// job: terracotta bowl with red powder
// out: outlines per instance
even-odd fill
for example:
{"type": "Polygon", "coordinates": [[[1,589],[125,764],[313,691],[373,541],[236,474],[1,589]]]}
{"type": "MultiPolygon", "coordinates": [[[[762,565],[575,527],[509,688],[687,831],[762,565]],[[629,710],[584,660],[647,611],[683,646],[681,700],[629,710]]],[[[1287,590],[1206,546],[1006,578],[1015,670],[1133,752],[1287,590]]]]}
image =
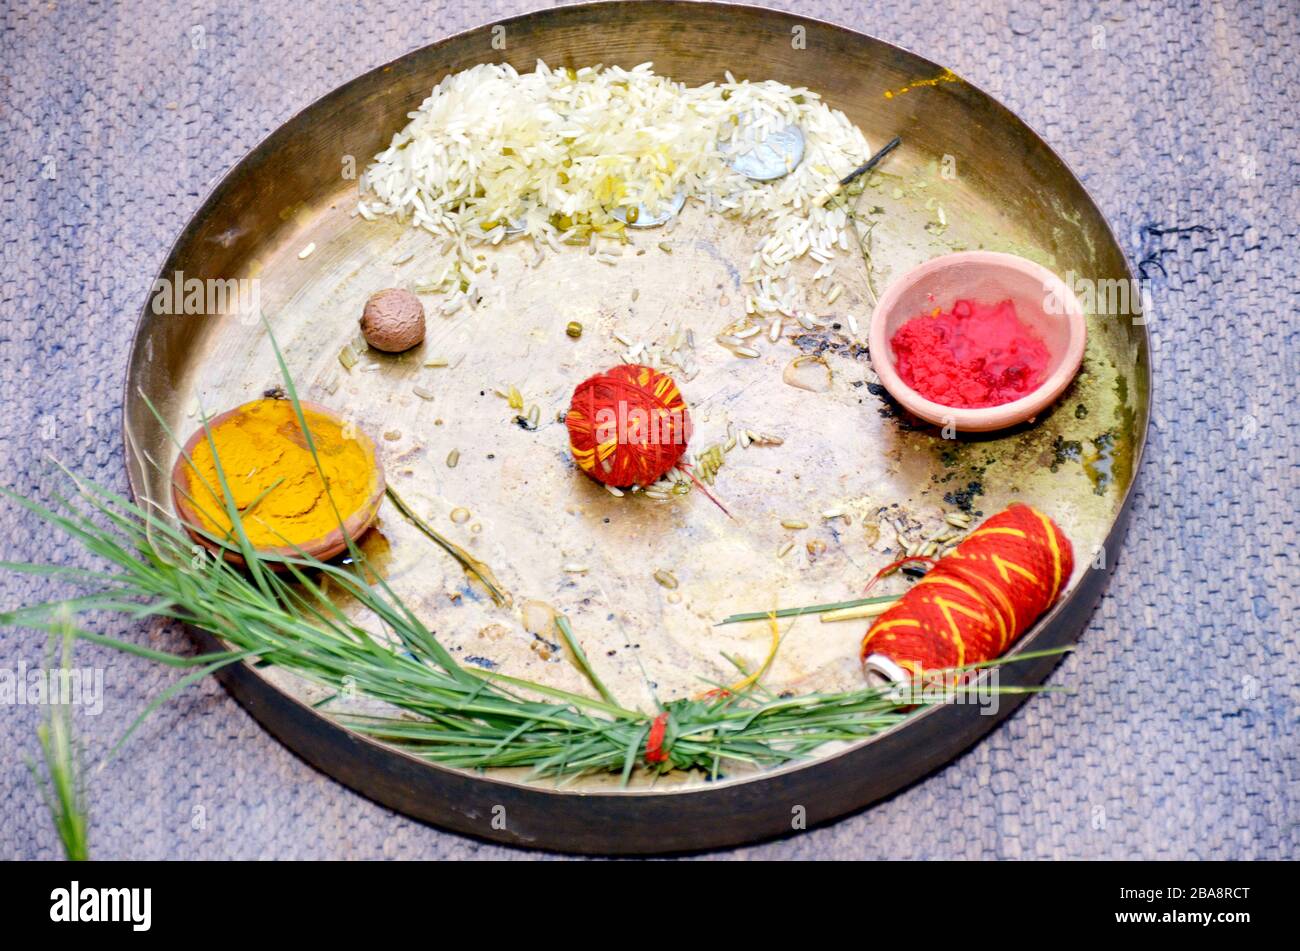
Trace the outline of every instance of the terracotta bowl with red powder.
{"type": "Polygon", "coordinates": [[[891,283],[879,300],[871,319],[869,344],[873,366],[883,386],[907,411],[933,424],[970,432],[994,431],[1035,419],[1064,392],[1081,366],[1086,337],[1086,318],[1076,295],[1056,274],[1034,262],[1005,252],[972,251],[940,256],[913,268],[891,283]]]}

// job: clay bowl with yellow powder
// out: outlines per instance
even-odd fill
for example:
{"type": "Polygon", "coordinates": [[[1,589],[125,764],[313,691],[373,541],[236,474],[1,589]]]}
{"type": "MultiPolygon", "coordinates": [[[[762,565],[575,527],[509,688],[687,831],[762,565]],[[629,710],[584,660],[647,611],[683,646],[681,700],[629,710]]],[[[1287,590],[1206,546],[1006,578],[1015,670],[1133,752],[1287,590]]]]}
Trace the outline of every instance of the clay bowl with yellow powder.
{"type": "Polygon", "coordinates": [[[192,536],[209,549],[240,565],[244,559],[200,534],[196,528],[221,538],[231,535],[232,526],[225,507],[213,448],[250,542],[262,555],[294,555],[304,552],[322,560],[336,556],[348,547],[344,533],[356,540],[374,523],[385,491],[384,473],[372,439],[322,406],[299,402],[319,459],[319,469],[305,438],[291,401],[269,398],[247,403],[214,417],[208,425],[212,439],[202,427],[189,438],[172,471],[172,493],[176,510],[192,536]]]}

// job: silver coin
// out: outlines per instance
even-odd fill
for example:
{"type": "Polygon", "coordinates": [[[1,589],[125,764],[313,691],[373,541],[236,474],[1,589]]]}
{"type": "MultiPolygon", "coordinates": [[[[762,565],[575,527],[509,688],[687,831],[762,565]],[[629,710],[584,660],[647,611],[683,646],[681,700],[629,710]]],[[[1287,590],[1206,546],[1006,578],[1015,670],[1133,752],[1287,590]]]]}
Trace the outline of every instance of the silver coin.
{"type": "MultiPolygon", "coordinates": [[[[792,124],[771,132],[749,150],[733,154],[729,162],[731,168],[750,179],[757,181],[769,181],[781,178],[794,170],[802,160],[805,152],[805,137],[797,125],[792,124]]],[[[744,130],[742,126],[740,138],[744,142],[744,130]]]]}
{"type": "Polygon", "coordinates": [[[662,225],[681,212],[685,202],[685,191],[679,191],[665,204],[650,210],[644,203],[638,203],[634,206],[636,210],[635,220],[629,221],[628,206],[621,206],[611,211],[611,216],[633,228],[652,228],[662,225]]]}

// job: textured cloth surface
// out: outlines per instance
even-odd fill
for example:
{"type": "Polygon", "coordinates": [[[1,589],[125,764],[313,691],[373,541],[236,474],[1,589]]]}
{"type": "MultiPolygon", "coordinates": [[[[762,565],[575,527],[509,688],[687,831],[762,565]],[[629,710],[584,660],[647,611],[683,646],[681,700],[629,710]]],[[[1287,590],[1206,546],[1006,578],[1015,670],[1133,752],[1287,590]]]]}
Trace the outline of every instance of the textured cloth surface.
{"type": "MultiPolygon", "coordinates": [[[[1295,540],[1297,339],[1298,111],[1284,76],[1300,54],[1300,14],[1293,2],[1133,3],[790,0],[789,9],[862,29],[952,67],[1020,113],[1080,173],[1131,257],[1153,281],[1156,400],[1153,429],[1129,537],[1108,592],[1081,645],[1054,676],[1080,693],[1036,697],[965,756],[871,810],[785,840],[718,854],[745,857],[1003,857],[1294,858],[1300,850],[1295,540]]],[[[303,104],[367,69],[454,31],[537,6],[536,0],[466,4],[352,3],[221,3],[195,0],[125,4],[0,3],[0,203],[5,267],[0,275],[0,452],[5,484],[36,494],[47,452],[87,476],[121,488],[120,398],[131,325],[170,244],[215,178],[303,104]]],[[[528,854],[451,835],[379,808],[310,768],[267,734],[210,680],[166,704],[90,785],[91,851],[95,857],[520,857],[528,854]]],[[[55,858],[60,847],[24,759],[36,756],[37,707],[0,709],[0,857],[55,858]]],[[[78,731],[94,755],[107,750],[133,715],[179,675],[146,662],[83,644],[77,661],[105,670],[104,713],[77,716],[78,731]]],[[[9,559],[77,560],[80,552],[6,506],[0,521],[9,559]]],[[[0,636],[0,668],[41,664],[45,639],[12,630],[0,636]]],[[[157,625],[111,623],[105,633],[172,650],[185,641],[157,625]]],[[[50,590],[42,581],[0,576],[0,606],[32,600],[50,590]]]]}

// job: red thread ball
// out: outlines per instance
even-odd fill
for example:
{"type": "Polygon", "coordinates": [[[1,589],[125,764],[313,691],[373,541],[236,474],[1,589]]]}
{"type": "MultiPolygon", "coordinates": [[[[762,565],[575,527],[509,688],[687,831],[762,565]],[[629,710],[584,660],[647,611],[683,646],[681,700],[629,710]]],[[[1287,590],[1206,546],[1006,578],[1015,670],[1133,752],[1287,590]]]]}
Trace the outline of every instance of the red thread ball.
{"type": "Polygon", "coordinates": [[[1001,656],[1055,603],[1073,572],[1073,550],[1069,539],[1048,516],[1024,504],[1016,502],[980,525],[871,625],[861,645],[861,658],[880,653],[918,677],[925,672],[988,661],[1001,656]]]}
{"type": "Polygon", "coordinates": [[[673,468],[684,452],[691,432],[689,416],[683,396],[670,376],[648,367],[629,363],[589,377],[576,387],[566,418],[572,456],[583,471],[601,483],[617,487],[652,484],[673,468]]]}

